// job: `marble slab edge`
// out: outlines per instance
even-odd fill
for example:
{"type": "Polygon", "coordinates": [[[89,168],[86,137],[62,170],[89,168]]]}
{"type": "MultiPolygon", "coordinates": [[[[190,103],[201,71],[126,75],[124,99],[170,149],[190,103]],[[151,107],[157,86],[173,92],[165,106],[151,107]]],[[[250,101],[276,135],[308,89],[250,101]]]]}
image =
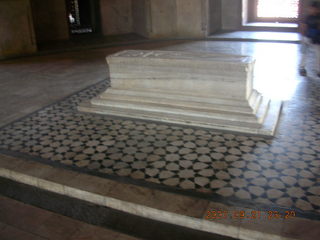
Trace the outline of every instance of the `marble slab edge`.
{"type": "Polygon", "coordinates": [[[149,111],[145,111],[142,113],[138,113],[133,109],[118,110],[105,106],[95,105],[90,102],[91,101],[83,102],[77,106],[78,110],[82,112],[101,114],[121,117],[133,119],[145,120],[175,124],[194,127],[199,127],[209,129],[219,130],[231,132],[235,132],[254,135],[264,137],[270,137],[274,136],[277,128],[280,117],[282,106],[282,101],[275,101],[271,100],[269,108],[266,114],[264,122],[261,127],[246,126],[246,124],[241,122],[237,123],[235,122],[231,124],[227,120],[223,122],[220,120],[216,120],[215,123],[210,122],[210,123],[195,121],[191,119],[180,117],[182,118],[170,118],[165,116],[165,114],[160,118],[156,115],[149,111]]]}
{"type": "MultiPolygon", "coordinates": [[[[164,222],[206,232],[217,234],[244,240],[255,239],[279,239],[283,240],[296,239],[310,239],[303,236],[297,238],[287,237],[282,231],[274,233],[275,226],[279,226],[278,222],[273,223],[257,222],[250,224],[240,221],[210,221],[205,219],[206,213],[214,208],[231,208],[223,204],[172,193],[165,192],[158,190],[145,188],[130,184],[122,183],[107,179],[63,169],[54,167],[36,162],[23,160],[18,158],[0,154],[0,177],[6,178],[21,183],[59,194],[86,201],[98,205],[103,206],[122,211],[142,217],[164,222]]],[[[308,220],[314,225],[320,228],[320,222],[308,220]]],[[[287,225],[282,222],[283,228],[287,225]]],[[[294,223],[299,222],[299,217],[294,223]]],[[[246,209],[250,212],[253,209],[246,209]]],[[[305,221],[305,219],[301,219],[300,221],[305,221]]]]}

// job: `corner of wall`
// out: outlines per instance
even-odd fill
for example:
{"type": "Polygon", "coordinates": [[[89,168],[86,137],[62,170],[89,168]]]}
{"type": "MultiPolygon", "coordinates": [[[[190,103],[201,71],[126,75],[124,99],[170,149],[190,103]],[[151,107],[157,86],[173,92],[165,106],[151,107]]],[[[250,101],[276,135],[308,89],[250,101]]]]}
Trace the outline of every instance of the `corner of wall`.
{"type": "Polygon", "coordinates": [[[29,0],[21,0],[17,1],[0,1],[0,21],[2,25],[0,28],[1,35],[0,42],[0,59],[2,59],[30,54],[31,54],[37,51],[37,48],[34,34],[33,23],[31,15],[31,8],[29,0]]]}

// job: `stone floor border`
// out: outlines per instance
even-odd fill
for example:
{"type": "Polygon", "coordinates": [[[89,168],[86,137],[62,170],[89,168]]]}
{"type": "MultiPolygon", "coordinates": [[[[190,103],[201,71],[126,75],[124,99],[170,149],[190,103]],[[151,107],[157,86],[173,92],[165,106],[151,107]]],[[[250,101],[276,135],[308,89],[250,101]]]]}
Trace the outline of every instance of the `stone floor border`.
{"type": "MultiPolygon", "coordinates": [[[[174,224],[202,231],[221,234],[227,236],[242,239],[310,239],[307,232],[298,238],[294,238],[290,233],[291,225],[295,225],[301,221],[304,227],[306,220],[309,226],[311,224],[318,227],[315,231],[320,232],[320,222],[296,218],[292,221],[271,222],[257,221],[253,223],[246,221],[241,221],[238,223],[211,221],[204,219],[207,211],[216,205],[205,200],[199,200],[189,197],[183,196],[179,206],[186,206],[186,201],[189,208],[189,212],[182,208],[177,210],[169,209],[173,202],[175,195],[170,193],[166,193],[156,190],[143,189],[142,187],[132,186],[129,184],[117,183],[114,181],[56,168],[35,162],[27,161],[2,155],[0,159],[0,176],[12,180],[56,193],[87,201],[96,204],[127,212],[128,213],[160,221],[174,224]],[[140,204],[135,203],[135,195],[144,190],[145,199],[153,199],[151,201],[140,204]],[[157,202],[154,196],[160,196],[162,195],[157,202]],[[278,231],[274,234],[275,226],[278,226],[278,231]],[[196,207],[195,211],[190,211],[191,207],[196,207]],[[128,193],[120,195],[126,191],[128,193]]],[[[228,207],[220,203],[220,206],[228,207]]]]}

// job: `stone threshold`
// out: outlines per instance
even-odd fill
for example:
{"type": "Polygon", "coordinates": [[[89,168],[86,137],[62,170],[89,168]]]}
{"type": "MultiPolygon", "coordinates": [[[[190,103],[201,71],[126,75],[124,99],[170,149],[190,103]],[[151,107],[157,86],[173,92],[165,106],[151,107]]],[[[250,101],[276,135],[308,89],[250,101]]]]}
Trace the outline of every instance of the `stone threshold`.
{"type": "MultiPolygon", "coordinates": [[[[55,239],[62,240],[78,240],[83,239],[92,240],[104,240],[108,239],[117,240],[141,240],[140,236],[130,232],[127,234],[123,231],[117,229],[110,228],[108,224],[97,224],[102,217],[101,208],[107,213],[111,210],[107,208],[96,207],[97,217],[93,219],[92,213],[95,208],[90,204],[85,204],[79,200],[68,199],[64,196],[59,199],[60,195],[56,195],[45,191],[6,179],[0,177],[0,184],[5,185],[0,190],[0,204],[1,208],[0,223],[0,240],[42,240],[55,239]],[[85,216],[81,215],[84,211],[88,214],[85,216]],[[81,212],[76,210],[81,208],[81,212]],[[91,216],[88,219],[86,216],[91,216]]],[[[103,217],[113,218],[116,222],[119,219],[109,214],[105,214],[103,217]]],[[[124,217],[117,213],[117,217],[124,217]]]]}
{"type": "Polygon", "coordinates": [[[288,23],[272,22],[246,22],[248,23],[244,23],[243,26],[247,26],[264,27],[275,27],[284,29],[289,28],[293,28],[297,29],[298,28],[298,24],[296,23],[288,23]]]}
{"type": "Polygon", "coordinates": [[[241,27],[241,30],[254,31],[266,31],[285,32],[297,32],[298,30],[298,24],[296,23],[287,23],[267,22],[246,22],[248,23],[244,23],[241,27]]]}
{"type": "MultiPolygon", "coordinates": [[[[261,30],[259,31],[257,30],[243,29],[240,31],[234,31],[237,33],[239,32],[240,34],[234,34],[230,35],[228,34],[235,32],[231,31],[223,32],[211,35],[208,40],[209,41],[218,41],[239,42],[249,42],[276,43],[283,43],[296,44],[300,44],[300,40],[298,39],[284,38],[286,37],[278,38],[276,37],[273,39],[269,37],[260,36],[256,34],[257,35],[250,35],[250,33],[263,33],[263,32],[272,33],[276,34],[278,32],[266,29],[265,31],[261,30]],[[241,32],[249,33],[246,37],[246,35],[242,35],[241,32]]],[[[282,34],[286,34],[286,32],[279,32],[282,34]]]]}
{"type": "Polygon", "coordinates": [[[265,219],[266,213],[260,213],[264,218],[258,219],[244,219],[234,218],[209,220],[205,219],[212,210],[226,210],[230,213],[236,211],[243,211],[250,213],[256,210],[245,208],[233,207],[203,199],[180,195],[120,182],[54,167],[36,162],[24,160],[0,154],[0,177],[21,183],[54,193],[63,195],[88,202],[94,204],[114,209],[138,216],[154,220],[205,232],[244,240],[249,239],[288,239],[315,239],[320,232],[320,222],[298,217],[287,219],[265,219]]]}
{"type": "MultiPolygon", "coordinates": [[[[122,235],[121,240],[124,240],[123,236],[129,236],[130,240],[146,239],[159,240],[168,239],[174,240],[178,239],[191,240],[199,239],[204,240],[236,240],[232,238],[179,226],[141,217],[121,211],[98,205],[82,200],[69,197],[65,195],[58,194],[35,187],[0,177],[0,185],[4,185],[0,190],[0,199],[8,198],[12,201],[16,200],[22,205],[27,205],[46,211],[53,215],[58,214],[59,218],[67,217],[70,220],[78,222],[82,225],[90,224],[96,228],[122,235]]],[[[65,225],[59,221],[53,228],[55,232],[65,225]]],[[[14,216],[14,209],[4,209],[7,215],[14,216]]],[[[102,236],[107,236],[107,239],[116,239],[107,232],[102,236]]],[[[83,227],[79,227],[77,232],[81,232],[83,227]]],[[[23,215],[20,221],[24,216],[28,218],[31,217],[23,215]]],[[[24,228],[28,229],[25,223],[24,228]]],[[[93,235],[92,239],[97,239],[93,235]]],[[[32,218],[28,223],[35,219],[32,218]]],[[[86,235],[87,239],[90,235],[86,235]]],[[[62,239],[61,238],[53,238],[55,239],[62,239]]],[[[1,221],[0,226],[1,229],[1,221]]]]}

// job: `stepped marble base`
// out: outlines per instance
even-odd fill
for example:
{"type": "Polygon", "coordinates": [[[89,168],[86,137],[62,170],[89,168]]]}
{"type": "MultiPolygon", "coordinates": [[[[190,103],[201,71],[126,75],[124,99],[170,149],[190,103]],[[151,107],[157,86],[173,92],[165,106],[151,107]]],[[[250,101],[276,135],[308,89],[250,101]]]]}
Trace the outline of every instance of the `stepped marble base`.
{"type": "Polygon", "coordinates": [[[268,136],[274,135],[280,115],[282,103],[263,98],[261,94],[252,88],[252,72],[254,60],[250,57],[200,53],[164,51],[142,51],[128,50],[107,57],[111,80],[111,88],[89,102],[83,103],[78,107],[80,111],[164,122],[246,133],[268,136]]]}

